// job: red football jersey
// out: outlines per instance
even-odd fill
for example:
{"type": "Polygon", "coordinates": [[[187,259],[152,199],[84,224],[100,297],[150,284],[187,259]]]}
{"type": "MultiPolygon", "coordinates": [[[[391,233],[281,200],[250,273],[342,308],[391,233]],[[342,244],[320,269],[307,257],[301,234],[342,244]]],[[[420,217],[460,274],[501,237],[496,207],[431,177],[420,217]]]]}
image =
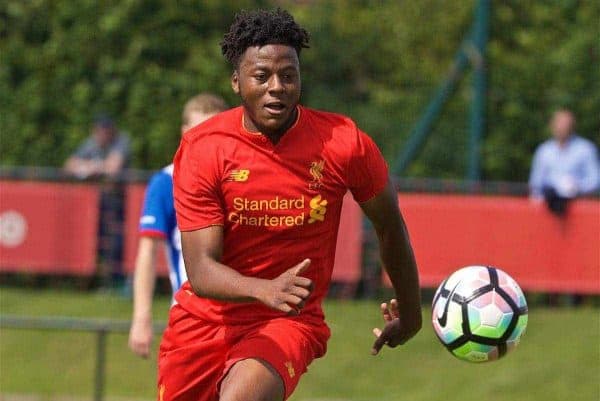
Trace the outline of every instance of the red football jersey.
{"type": "MultiPolygon", "coordinates": [[[[174,193],[178,225],[181,231],[190,231],[221,224],[224,228],[223,263],[244,275],[272,279],[308,257],[312,263],[303,275],[313,280],[315,287],[300,316],[323,318],[321,303],[327,292],[333,267],[337,234],[343,197],[349,189],[358,202],[368,201],[384,188],[388,179],[387,165],[375,143],[347,117],[298,106],[299,113],[297,121],[275,145],[261,134],[248,132],[243,126],[243,108],[239,107],[222,113],[189,131],[184,135],[174,161],[174,193]]],[[[175,296],[176,301],[187,310],[205,320],[236,324],[282,316],[282,312],[271,309],[260,303],[232,303],[202,298],[192,294],[190,285],[187,281],[175,296]]]]}

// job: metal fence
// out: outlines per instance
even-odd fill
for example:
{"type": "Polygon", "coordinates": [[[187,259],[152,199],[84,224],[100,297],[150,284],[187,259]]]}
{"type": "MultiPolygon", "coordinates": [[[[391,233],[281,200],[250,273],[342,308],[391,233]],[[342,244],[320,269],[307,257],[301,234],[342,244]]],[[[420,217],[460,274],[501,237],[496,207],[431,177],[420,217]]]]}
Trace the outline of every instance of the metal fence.
{"type": "MultiPolygon", "coordinates": [[[[109,333],[129,333],[131,321],[125,320],[101,319],[91,319],[64,317],[40,317],[5,315],[0,315],[0,329],[33,330],[41,331],[45,330],[60,331],[72,331],[94,333],[96,337],[96,346],[94,372],[93,401],[102,401],[104,397],[106,363],[106,340],[109,333]]],[[[154,323],[154,329],[155,333],[162,333],[165,327],[165,323],[154,323]]]]}

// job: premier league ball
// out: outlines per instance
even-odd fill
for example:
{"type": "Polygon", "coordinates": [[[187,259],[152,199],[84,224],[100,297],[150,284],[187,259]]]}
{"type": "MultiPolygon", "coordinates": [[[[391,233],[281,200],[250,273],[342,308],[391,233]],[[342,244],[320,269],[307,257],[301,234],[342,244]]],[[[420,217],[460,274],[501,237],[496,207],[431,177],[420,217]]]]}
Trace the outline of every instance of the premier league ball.
{"type": "Polygon", "coordinates": [[[453,355],[462,360],[473,362],[493,361],[502,357],[516,347],[527,325],[528,317],[527,303],[520,287],[508,274],[497,268],[482,266],[470,266],[458,270],[441,283],[434,296],[432,307],[432,323],[437,336],[441,342],[453,355]]]}

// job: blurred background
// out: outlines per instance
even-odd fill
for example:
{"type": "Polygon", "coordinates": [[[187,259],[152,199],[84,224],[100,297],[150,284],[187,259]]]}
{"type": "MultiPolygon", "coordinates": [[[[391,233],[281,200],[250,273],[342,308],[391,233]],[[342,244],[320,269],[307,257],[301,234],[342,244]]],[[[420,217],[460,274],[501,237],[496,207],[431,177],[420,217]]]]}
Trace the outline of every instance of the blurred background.
{"type": "MultiPolygon", "coordinates": [[[[345,203],[330,299],[326,306],[333,335],[327,357],[314,363],[291,400],[297,401],[388,400],[597,400],[600,396],[600,314],[600,203],[597,190],[569,202],[568,213],[559,215],[530,197],[529,178],[535,150],[553,135],[550,124],[556,110],[569,110],[577,121],[573,131],[598,146],[600,142],[600,2],[590,0],[534,1],[309,1],[194,1],[126,0],[118,1],[4,0],[0,8],[0,400],[155,400],[156,351],[149,360],[140,360],[127,349],[128,320],[131,315],[131,281],[138,238],[138,225],[145,187],[150,174],[170,163],[180,138],[181,113],[185,101],[205,90],[223,96],[232,107],[239,104],[230,87],[231,68],[221,55],[219,43],[237,10],[283,6],[311,33],[310,49],[302,51],[303,105],[348,115],[376,140],[397,179],[400,206],[406,218],[421,273],[425,305],[431,301],[432,292],[449,273],[467,264],[490,264],[504,269],[521,284],[531,305],[530,326],[519,349],[504,360],[483,367],[455,361],[435,340],[426,307],[423,332],[402,350],[386,350],[379,358],[370,358],[371,328],[378,324],[378,304],[391,294],[380,270],[374,234],[351,198],[345,203]],[[127,141],[127,158],[116,174],[75,176],[62,168],[101,121],[116,129],[127,141]]],[[[170,292],[164,259],[161,255],[156,301],[157,342],[168,311],[170,292]]]]}

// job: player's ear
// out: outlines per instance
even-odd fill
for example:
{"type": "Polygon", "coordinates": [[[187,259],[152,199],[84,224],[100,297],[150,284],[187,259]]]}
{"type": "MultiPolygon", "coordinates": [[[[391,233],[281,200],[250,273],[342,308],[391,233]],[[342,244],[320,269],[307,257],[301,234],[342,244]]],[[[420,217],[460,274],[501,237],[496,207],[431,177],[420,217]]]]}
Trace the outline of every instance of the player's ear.
{"type": "Polygon", "coordinates": [[[239,77],[237,69],[234,69],[234,70],[231,77],[231,85],[233,90],[235,94],[239,95],[240,91],[239,84],[239,77]]]}

